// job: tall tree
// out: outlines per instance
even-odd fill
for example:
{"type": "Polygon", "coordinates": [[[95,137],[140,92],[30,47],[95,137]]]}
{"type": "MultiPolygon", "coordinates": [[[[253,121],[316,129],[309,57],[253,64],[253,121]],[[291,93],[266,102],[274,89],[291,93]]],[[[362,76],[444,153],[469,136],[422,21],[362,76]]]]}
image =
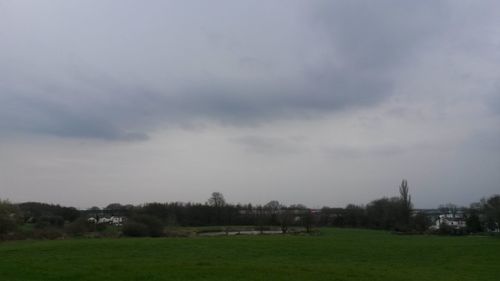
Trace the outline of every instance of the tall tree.
{"type": "Polygon", "coordinates": [[[411,196],[409,193],[409,189],[407,180],[403,179],[400,186],[399,187],[400,196],[402,207],[402,213],[401,211],[402,218],[402,222],[404,225],[408,225],[409,223],[412,209],[411,196]]]}
{"type": "Polygon", "coordinates": [[[487,227],[491,230],[498,230],[500,226],[500,195],[494,195],[490,197],[491,198],[481,200],[482,202],[484,212],[486,216],[487,223],[487,227]]]}

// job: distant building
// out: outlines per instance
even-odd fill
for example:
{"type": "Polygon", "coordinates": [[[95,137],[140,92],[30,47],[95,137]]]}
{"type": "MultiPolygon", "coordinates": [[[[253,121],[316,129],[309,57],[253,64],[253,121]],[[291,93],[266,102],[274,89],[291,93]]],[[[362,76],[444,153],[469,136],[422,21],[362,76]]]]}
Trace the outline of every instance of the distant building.
{"type": "Polygon", "coordinates": [[[124,217],[112,216],[110,217],[105,217],[99,218],[89,217],[87,221],[91,223],[100,224],[108,224],[118,226],[122,225],[125,220],[125,218],[124,217]]]}
{"type": "Polygon", "coordinates": [[[454,229],[462,229],[466,227],[466,223],[465,218],[463,212],[459,212],[444,214],[440,214],[437,218],[434,225],[430,227],[434,229],[439,229],[444,225],[450,227],[454,229]]]}

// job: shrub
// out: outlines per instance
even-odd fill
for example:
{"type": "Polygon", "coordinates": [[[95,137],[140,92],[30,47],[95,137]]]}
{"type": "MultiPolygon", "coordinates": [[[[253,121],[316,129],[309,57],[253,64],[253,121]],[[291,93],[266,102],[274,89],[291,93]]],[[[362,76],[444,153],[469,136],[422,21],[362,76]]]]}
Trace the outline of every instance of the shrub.
{"type": "Polygon", "coordinates": [[[16,230],[17,226],[16,221],[10,217],[8,216],[0,216],[0,236],[11,232],[16,230]]]}
{"type": "Polygon", "coordinates": [[[0,200],[0,239],[4,235],[15,231],[20,223],[21,216],[18,208],[7,201],[0,200]]]}
{"type": "Polygon", "coordinates": [[[133,221],[128,221],[130,222],[125,223],[122,230],[124,235],[126,236],[137,237],[144,237],[149,236],[149,231],[148,227],[144,224],[133,221]]]}
{"type": "Polygon", "coordinates": [[[80,218],[66,226],[66,232],[71,235],[75,236],[79,236],[92,231],[94,230],[95,226],[87,221],[85,218],[80,218]]]}
{"type": "Polygon", "coordinates": [[[52,215],[48,216],[42,216],[36,220],[35,228],[40,229],[50,228],[57,227],[63,227],[64,225],[64,221],[63,217],[59,216],[52,215]]]}
{"type": "Polygon", "coordinates": [[[154,237],[159,237],[163,235],[163,224],[158,218],[151,216],[146,215],[142,215],[134,218],[134,221],[141,223],[147,226],[149,232],[149,236],[154,237]]]}
{"type": "Polygon", "coordinates": [[[418,213],[411,219],[411,223],[413,230],[423,233],[424,232],[431,226],[431,222],[429,218],[429,217],[424,214],[418,213]]]}
{"type": "Polygon", "coordinates": [[[125,224],[123,228],[123,234],[127,236],[142,237],[144,236],[159,237],[164,235],[163,230],[163,225],[161,221],[157,218],[152,216],[144,215],[140,215],[135,217],[125,224]]]}
{"type": "Polygon", "coordinates": [[[447,225],[445,224],[441,224],[439,228],[436,232],[440,235],[463,235],[467,234],[465,228],[458,228],[458,229],[447,225]]]}
{"type": "Polygon", "coordinates": [[[47,239],[52,240],[65,237],[64,233],[61,229],[53,228],[47,228],[43,229],[35,229],[32,234],[34,239],[47,239]]]}
{"type": "Polygon", "coordinates": [[[164,236],[169,237],[187,237],[194,236],[195,234],[195,232],[187,230],[175,229],[169,229],[164,232],[164,236]]]}
{"type": "Polygon", "coordinates": [[[96,224],[95,227],[96,231],[102,232],[106,230],[107,228],[107,224],[103,223],[99,223],[101,224],[96,224]]]}

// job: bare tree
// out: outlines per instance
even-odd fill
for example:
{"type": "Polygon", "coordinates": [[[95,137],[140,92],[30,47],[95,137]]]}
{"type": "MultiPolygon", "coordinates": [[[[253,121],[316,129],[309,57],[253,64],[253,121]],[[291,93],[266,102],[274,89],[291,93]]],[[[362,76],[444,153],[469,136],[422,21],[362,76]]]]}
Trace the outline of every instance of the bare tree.
{"type": "Polygon", "coordinates": [[[293,220],[294,216],[292,211],[284,207],[282,207],[279,211],[278,215],[278,219],[282,233],[285,234],[289,231],[288,230],[289,226],[293,223],[293,220]]]}
{"type": "Polygon", "coordinates": [[[213,192],[207,203],[211,206],[219,208],[225,206],[226,204],[223,194],[219,192],[213,192]]]}
{"type": "Polygon", "coordinates": [[[457,213],[459,208],[458,206],[452,203],[446,203],[448,204],[441,205],[437,208],[441,211],[440,212],[447,214],[451,214],[454,217],[457,213]]]}
{"type": "Polygon", "coordinates": [[[124,209],[124,206],[119,203],[112,203],[108,205],[105,209],[110,210],[120,210],[124,209]]]}
{"type": "Polygon", "coordinates": [[[124,206],[119,203],[111,203],[104,209],[111,212],[111,215],[117,215],[121,213],[124,210],[124,206]]]}
{"type": "Polygon", "coordinates": [[[278,215],[281,207],[280,203],[276,200],[273,200],[264,205],[264,207],[266,215],[269,219],[268,223],[272,224],[273,225],[279,223],[279,220],[278,215]]]}
{"type": "Polygon", "coordinates": [[[280,207],[280,203],[278,201],[274,200],[273,200],[269,202],[263,207],[266,208],[269,212],[271,214],[275,214],[279,211],[280,207]]]}
{"type": "Polygon", "coordinates": [[[314,215],[312,212],[312,210],[308,209],[305,214],[304,214],[302,218],[305,229],[306,227],[306,232],[309,233],[310,233],[314,222],[314,215]]]}
{"type": "Polygon", "coordinates": [[[219,192],[213,192],[211,196],[208,200],[207,203],[211,206],[215,208],[216,222],[217,224],[221,224],[222,220],[222,214],[223,208],[226,204],[223,194],[219,192]]]}

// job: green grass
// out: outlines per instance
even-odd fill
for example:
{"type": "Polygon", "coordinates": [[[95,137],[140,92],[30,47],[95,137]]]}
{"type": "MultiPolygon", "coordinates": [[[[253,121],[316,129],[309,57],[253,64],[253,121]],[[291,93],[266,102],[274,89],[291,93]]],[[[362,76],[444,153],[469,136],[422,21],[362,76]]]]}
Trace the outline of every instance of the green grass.
{"type": "Polygon", "coordinates": [[[322,229],[320,236],[255,236],[139,239],[81,239],[54,241],[29,241],[5,242],[0,244],[0,281],[28,280],[222,280],[431,280],[500,280],[500,239],[489,237],[400,236],[378,231],[334,229],[322,229]]]}

